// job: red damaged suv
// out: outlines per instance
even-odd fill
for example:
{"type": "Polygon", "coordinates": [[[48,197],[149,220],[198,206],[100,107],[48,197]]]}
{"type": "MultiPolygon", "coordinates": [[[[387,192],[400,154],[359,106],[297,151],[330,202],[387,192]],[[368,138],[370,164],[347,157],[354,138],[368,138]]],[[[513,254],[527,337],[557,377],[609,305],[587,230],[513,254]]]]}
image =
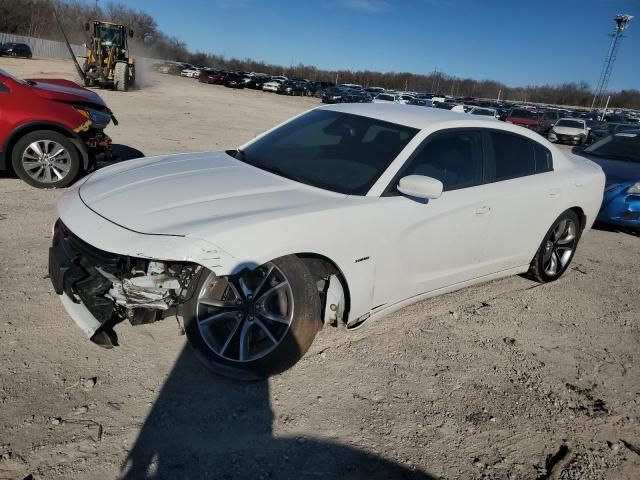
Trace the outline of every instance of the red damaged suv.
{"type": "Polygon", "coordinates": [[[110,160],[111,140],[103,131],[111,120],[118,124],[112,113],[99,95],[70,81],[59,79],[21,80],[0,69],[0,170],[12,170],[22,179],[35,187],[46,188],[64,187],[74,182],[81,173],[93,168],[98,159],[110,160]]]}

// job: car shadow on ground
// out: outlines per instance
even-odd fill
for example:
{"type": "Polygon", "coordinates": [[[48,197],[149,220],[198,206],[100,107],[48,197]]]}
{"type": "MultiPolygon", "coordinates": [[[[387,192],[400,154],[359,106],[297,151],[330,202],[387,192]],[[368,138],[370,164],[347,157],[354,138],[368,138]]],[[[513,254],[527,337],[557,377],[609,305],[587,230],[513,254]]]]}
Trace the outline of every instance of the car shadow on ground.
{"type": "MultiPolygon", "coordinates": [[[[129,146],[120,144],[112,144],[112,159],[108,161],[97,161],[96,167],[97,169],[117,163],[138,158],[144,157],[144,152],[129,146]]],[[[12,178],[16,179],[18,178],[11,168],[6,169],[8,170],[0,170],[0,178],[12,178]]]]}
{"type": "Polygon", "coordinates": [[[112,154],[113,160],[106,164],[140,158],[145,156],[143,152],[127,145],[117,144],[112,144],[112,154]]]}
{"type": "Polygon", "coordinates": [[[595,229],[608,232],[617,233],[621,233],[628,234],[633,236],[640,237],[640,229],[635,230],[630,228],[625,228],[625,227],[602,223],[600,222],[596,222],[593,227],[595,229]]]}
{"type": "Polygon", "coordinates": [[[237,383],[216,377],[200,363],[190,349],[186,348],[179,357],[142,427],[122,469],[120,479],[135,480],[143,478],[168,479],[305,479],[332,478],[378,480],[408,479],[434,480],[433,476],[422,471],[410,469],[372,454],[343,445],[310,438],[274,438],[272,431],[273,413],[271,409],[268,382],[237,383]]]}

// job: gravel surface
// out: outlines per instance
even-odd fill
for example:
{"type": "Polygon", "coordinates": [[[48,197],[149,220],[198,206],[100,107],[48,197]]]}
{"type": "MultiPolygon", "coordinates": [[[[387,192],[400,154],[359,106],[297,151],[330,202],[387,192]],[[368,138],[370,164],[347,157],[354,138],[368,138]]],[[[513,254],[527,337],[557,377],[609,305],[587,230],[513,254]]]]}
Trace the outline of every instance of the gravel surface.
{"type": "MultiPolygon", "coordinates": [[[[0,178],[0,460],[0,479],[112,478],[313,479],[321,478],[404,479],[640,479],[640,295],[640,237],[597,229],[584,236],[570,270],[554,284],[540,285],[521,277],[508,278],[418,303],[353,332],[326,327],[298,366],[264,383],[236,384],[215,378],[191,355],[175,318],[147,326],[119,325],[120,347],[107,351],[92,345],[66,315],[47,278],[47,255],[59,192],[34,189],[7,174],[0,178]]],[[[115,142],[149,154],[232,148],[293,115],[318,104],[316,99],[282,97],[256,91],[237,91],[181,78],[146,74],[143,89],[126,93],[100,92],[122,123],[108,130],[115,142]]],[[[37,59],[29,61],[0,58],[0,68],[24,77],[71,77],[70,62],[37,59]]]]}

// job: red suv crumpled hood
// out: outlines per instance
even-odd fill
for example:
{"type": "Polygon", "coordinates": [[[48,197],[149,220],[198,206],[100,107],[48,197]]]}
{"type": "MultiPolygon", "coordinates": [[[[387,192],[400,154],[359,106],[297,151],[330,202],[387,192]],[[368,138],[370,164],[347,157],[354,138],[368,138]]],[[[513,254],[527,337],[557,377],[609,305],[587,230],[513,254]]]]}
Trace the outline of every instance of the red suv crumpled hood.
{"type": "Polygon", "coordinates": [[[27,81],[36,83],[30,85],[36,95],[47,99],[68,102],[91,103],[107,108],[106,104],[98,94],[82,87],[71,81],[60,79],[30,79],[27,81]]]}

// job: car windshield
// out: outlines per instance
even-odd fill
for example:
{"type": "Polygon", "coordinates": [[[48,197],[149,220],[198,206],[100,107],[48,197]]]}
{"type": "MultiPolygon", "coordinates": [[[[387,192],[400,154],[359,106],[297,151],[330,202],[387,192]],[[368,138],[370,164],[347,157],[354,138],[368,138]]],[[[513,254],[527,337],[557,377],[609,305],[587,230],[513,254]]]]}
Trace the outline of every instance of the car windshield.
{"type": "Polygon", "coordinates": [[[562,120],[557,121],[556,126],[560,127],[564,127],[580,129],[584,129],[584,123],[580,121],[563,119],[562,120]]]}
{"type": "Polygon", "coordinates": [[[383,94],[379,94],[376,98],[379,100],[394,101],[395,99],[395,97],[391,95],[383,94]]]}
{"type": "Polygon", "coordinates": [[[636,130],[631,132],[623,132],[612,135],[600,140],[599,141],[584,149],[584,153],[597,157],[628,161],[638,163],[640,163],[640,132],[636,130]]]}
{"type": "Polygon", "coordinates": [[[536,112],[527,110],[520,109],[512,110],[511,117],[515,118],[534,119],[534,120],[538,118],[538,114],[536,112]]]}
{"type": "Polygon", "coordinates": [[[236,152],[235,158],[256,167],[308,185],[339,193],[353,195],[365,195],[381,175],[419,130],[372,118],[326,110],[314,110],[299,117],[258,139],[241,151],[236,152]]]}

